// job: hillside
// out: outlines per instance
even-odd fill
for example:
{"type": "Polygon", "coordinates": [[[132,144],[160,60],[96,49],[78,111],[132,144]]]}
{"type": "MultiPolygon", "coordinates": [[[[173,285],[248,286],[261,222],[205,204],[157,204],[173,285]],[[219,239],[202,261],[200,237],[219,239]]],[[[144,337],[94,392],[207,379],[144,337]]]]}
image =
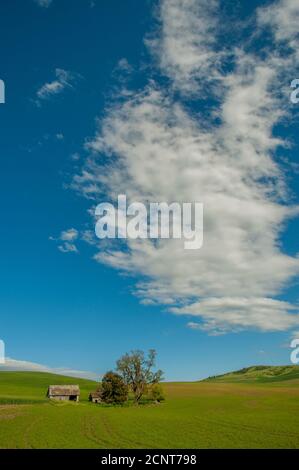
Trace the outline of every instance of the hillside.
{"type": "Polygon", "coordinates": [[[289,381],[299,379],[299,366],[294,365],[280,366],[264,366],[255,366],[244,368],[239,370],[216,376],[210,377],[203,381],[216,382],[223,382],[230,383],[234,382],[239,383],[265,383],[276,382],[289,381]]]}
{"type": "Polygon", "coordinates": [[[55,374],[39,372],[28,372],[0,371],[0,403],[29,403],[46,401],[46,394],[49,385],[78,384],[80,387],[81,395],[81,399],[86,400],[90,392],[94,390],[97,385],[97,383],[90,380],[70,377],[55,374]]]}

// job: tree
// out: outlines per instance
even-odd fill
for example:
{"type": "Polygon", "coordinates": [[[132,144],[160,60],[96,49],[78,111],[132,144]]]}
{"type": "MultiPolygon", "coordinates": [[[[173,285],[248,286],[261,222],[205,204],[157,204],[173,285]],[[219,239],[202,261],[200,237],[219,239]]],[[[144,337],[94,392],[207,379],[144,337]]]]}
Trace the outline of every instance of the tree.
{"type": "Polygon", "coordinates": [[[117,370],[121,375],[124,381],[132,391],[134,395],[135,402],[138,403],[143,395],[147,390],[148,386],[157,383],[162,380],[163,372],[159,370],[153,373],[152,368],[155,366],[156,350],[150,349],[146,359],[144,352],[139,350],[133,351],[122,356],[117,362],[117,370]]]}
{"type": "Polygon", "coordinates": [[[109,370],[104,376],[102,380],[101,395],[102,400],[107,403],[113,403],[120,404],[125,402],[128,398],[128,387],[120,375],[109,370]]]}
{"type": "Polygon", "coordinates": [[[156,383],[152,385],[149,390],[149,398],[154,401],[159,403],[165,400],[165,396],[164,391],[161,385],[157,383],[156,383]]]}

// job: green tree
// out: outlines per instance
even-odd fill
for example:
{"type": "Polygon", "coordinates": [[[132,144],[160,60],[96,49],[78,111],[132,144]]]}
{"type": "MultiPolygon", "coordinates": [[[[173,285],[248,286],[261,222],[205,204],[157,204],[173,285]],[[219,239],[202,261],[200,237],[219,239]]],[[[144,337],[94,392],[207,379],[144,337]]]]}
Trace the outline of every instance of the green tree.
{"type": "Polygon", "coordinates": [[[143,395],[147,390],[148,386],[155,384],[162,380],[163,372],[159,370],[155,372],[151,369],[155,366],[156,352],[154,349],[150,349],[146,359],[144,352],[139,350],[131,351],[120,358],[117,362],[117,370],[121,375],[124,381],[132,391],[134,395],[135,402],[138,403],[143,395]]]}
{"type": "Polygon", "coordinates": [[[104,376],[102,380],[101,395],[102,400],[106,403],[113,403],[120,404],[125,402],[128,398],[128,387],[120,375],[109,370],[104,376]]]}
{"type": "Polygon", "coordinates": [[[150,387],[148,397],[152,400],[159,403],[165,400],[165,396],[164,391],[162,387],[159,383],[155,383],[150,387]]]}

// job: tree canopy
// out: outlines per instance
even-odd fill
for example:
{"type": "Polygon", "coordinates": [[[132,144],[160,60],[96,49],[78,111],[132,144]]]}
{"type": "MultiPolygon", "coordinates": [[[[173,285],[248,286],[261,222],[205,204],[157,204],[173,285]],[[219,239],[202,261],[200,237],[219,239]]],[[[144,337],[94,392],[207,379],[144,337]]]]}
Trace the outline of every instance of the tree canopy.
{"type": "Polygon", "coordinates": [[[102,380],[101,395],[102,400],[107,403],[113,403],[120,404],[125,402],[128,398],[128,387],[121,376],[115,372],[109,371],[104,376],[102,380]]]}
{"type": "Polygon", "coordinates": [[[117,371],[119,372],[127,386],[131,389],[134,395],[135,402],[138,403],[143,395],[147,390],[149,386],[157,383],[161,381],[163,377],[163,373],[160,369],[155,372],[152,370],[155,366],[156,352],[154,349],[150,349],[146,358],[144,351],[137,350],[127,353],[117,361],[117,371]]]}

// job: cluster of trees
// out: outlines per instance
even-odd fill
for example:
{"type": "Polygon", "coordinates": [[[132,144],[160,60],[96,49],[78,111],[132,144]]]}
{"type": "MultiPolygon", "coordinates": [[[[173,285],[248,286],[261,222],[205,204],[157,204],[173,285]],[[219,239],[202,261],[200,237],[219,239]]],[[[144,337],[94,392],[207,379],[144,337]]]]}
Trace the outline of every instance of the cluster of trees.
{"type": "Polygon", "coordinates": [[[162,388],[159,382],[163,379],[163,373],[160,369],[154,372],[156,354],[156,350],[150,350],[147,357],[145,355],[143,351],[136,350],[126,354],[119,359],[116,364],[116,371],[109,371],[104,376],[99,390],[101,395],[101,400],[106,403],[122,404],[128,400],[130,391],[136,404],[145,396],[151,401],[159,402],[165,399],[162,388]]]}

